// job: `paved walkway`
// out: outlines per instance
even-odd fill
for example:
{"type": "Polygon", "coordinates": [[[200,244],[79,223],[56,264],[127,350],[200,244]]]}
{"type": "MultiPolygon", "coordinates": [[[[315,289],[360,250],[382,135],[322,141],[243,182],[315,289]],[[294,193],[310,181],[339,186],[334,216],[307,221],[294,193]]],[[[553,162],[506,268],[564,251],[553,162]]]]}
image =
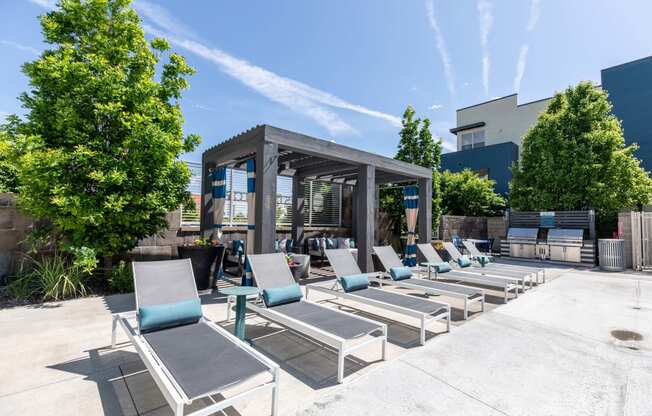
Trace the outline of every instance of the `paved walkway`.
{"type": "MultiPolygon", "coordinates": [[[[633,310],[635,281],[619,275],[556,269],[551,275],[563,274],[559,278],[532,290],[505,305],[491,303],[485,313],[476,313],[468,322],[456,317],[451,334],[443,333],[444,326],[437,323],[429,327],[428,346],[418,347],[418,329],[404,324],[406,318],[381,312],[389,326],[388,362],[379,362],[379,348],[361,349],[354,359],[347,360],[345,374],[351,378],[343,387],[336,384],[336,355],[294,333],[252,316],[247,319],[247,333],[256,339],[254,346],[282,366],[280,415],[510,415],[651,415],[652,367],[652,279],[641,284],[641,309],[633,310]],[[642,341],[627,343],[616,341],[609,332],[618,329],[633,330],[645,337],[642,341]]],[[[114,350],[107,348],[110,337],[110,314],[134,308],[133,295],[114,295],[0,310],[0,415],[169,415],[173,413],[131,346],[124,344],[114,350]]],[[[201,297],[207,317],[228,326],[224,298],[212,294],[201,297]]],[[[269,408],[269,395],[261,395],[260,400],[238,403],[227,415],[265,415],[269,408]]],[[[351,309],[346,302],[324,304],[380,319],[376,309],[351,309]]]]}
{"type": "Polygon", "coordinates": [[[378,368],[351,384],[341,387],[296,413],[303,416],[330,415],[507,415],[613,415],[652,416],[652,280],[641,282],[641,309],[635,309],[635,281],[626,276],[591,272],[571,272],[541,287],[456,329],[450,335],[439,337],[424,348],[413,350],[378,368]],[[640,342],[621,342],[612,337],[611,331],[621,329],[634,331],[644,336],[640,342]]]}

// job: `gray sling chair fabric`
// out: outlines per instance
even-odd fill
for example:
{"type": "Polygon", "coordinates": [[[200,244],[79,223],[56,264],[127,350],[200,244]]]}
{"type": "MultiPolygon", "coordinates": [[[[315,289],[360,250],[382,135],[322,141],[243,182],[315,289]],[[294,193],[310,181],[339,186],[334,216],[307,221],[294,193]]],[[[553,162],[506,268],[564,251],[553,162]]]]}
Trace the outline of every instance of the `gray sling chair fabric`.
{"type": "Polygon", "coordinates": [[[457,271],[468,273],[472,273],[496,277],[513,281],[517,281],[521,286],[524,291],[526,288],[525,282],[528,280],[532,288],[532,280],[536,277],[536,273],[532,271],[527,271],[509,270],[504,268],[500,269],[492,268],[488,269],[484,267],[471,265],[471,266],[462,268],[457,266],[457,262],[462,256],[462,255],[452,242],[444,242],[444,248],[453,261],[453,266],[455,266],[457,271]]]}
{"type": "MultiPolygon", "coordinates": [[[[488,270],[501,270],[526,272],[535,274],[537,283],[539,283],[539,276],[541,273],[544,283],[545,281],[545,268],[536,267],[524,265],[517,265],[513,264],[499,263],[493,260],[481,267],[483,267],[488,270]]],[[[468,251],[474,261],[478,262],[478,258],[486,254],[481,253],[473,241],[463,240],[462,242],[464,246],[468,251]]]]}
{"type": "MultiPolygon", "coordinates": [[[[341,383],[344,378],[344,357],[354,351],[372,342],[380,341],[382,348],[382,359],[385,360],[386,356],[387,326],[382,323],[330,308],[305,300],[271,307],[266,307],[260,303],[247,302],[247,307],[262,316],[268,319],[326,344],[338,350],[338,371],[337,380],[341,383]],[[363,337],[377,333],[381,335],[364,340],[363,337]]],[[[270,288],[276,288],[296,284],[283,253],[249,255],[248,259],[256,285],[262,290],[270,288]]]]}
{"type": "MultiPolygon", "coordinates": [[[[398,281],[394,281],[390,279],[384,279],[382,277],[375,279],[369,279],[380,284],[388,284],[396,286],[419,291],[433,295],[440,295],[464,299],[464,319],[468,319],[468,310],[471,303],[478,302],[481,304],[481,310],[484,311],[484,290],[456,284],[433,281],[419,278],[411,278],[398,281]]],[[[391,246],[377,246],[372,248],[378,257],[387,274],[392,267],[404,267],[399,257],[391,246]]]]}
{"type": "MultiPolygon", "coordinates": [[[[278,366],[250,348],[225,330],[202,317],[198,322],[140,334],[138,330],[137,312],[114,314],[112,345],[115,346],[116,324],[121,324],[161,390],[169,390],[171,385],[175,391],[163,391],[176,416],[184,413],[184,406],[197,399],[213,395],[265,373],[271,373],[274,381],[263,383],[238,395],[242,396],[267,387],[274,389],[272,415],[277,413],[277,394],[278,366]]],[[[198,298],[190,259],[132,263],[137,311],[139,307],[169,304],[198,298]]],[[[199,410],[203,414],[212,414],[232,405],[232,399],[226,399],[199,410]]]]}
{"type": "MultiPolygon", "coordinates": [[[[461,282],[475,284],[502,289],[504,294],[504,300],[507,301],[508,297],[508,292],[513,291],[516,297],[518,297],[518,279],[504,278],[491,276],[480,274],[463,272],[454,270],[440,274],[435,272],[435,279],[440,275],[445,279],[461,282]]],[[[428,266],[440,263],[445,263],[438,254],[431,244],[417,244],[417,252],[425,259],[428,266]]]]}
{"type": "MultiPolygon", "coordinates": [[[[343,290],[331,289],[318,284],[308,284],[306,288],[306,299],[312,290],[360,303],[376,307],[388,311],[416,318],[420,320],[420,345],[425,344],[426,336],[426,323],[433,320],[446,320],[447,331],[450,331],[450,305],[443,303],[435,302],[397,293],[390,292],[370,287],[349,292],[343,290]]],[[[348,249],[326,249],[325,253],[338,278],[348,275],[361,275],[362,273],[358,267],[353,256],[348,249]],[[340,274],[343,269],[348,274],[340,274]]]]}

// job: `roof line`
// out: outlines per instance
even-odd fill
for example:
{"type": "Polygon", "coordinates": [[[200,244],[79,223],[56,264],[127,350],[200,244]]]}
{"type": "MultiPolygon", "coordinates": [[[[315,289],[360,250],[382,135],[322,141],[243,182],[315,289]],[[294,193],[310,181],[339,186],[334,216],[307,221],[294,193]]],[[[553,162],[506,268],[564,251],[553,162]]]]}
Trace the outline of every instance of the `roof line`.
{"type": "Polygon", "coordinates": [[[652,55],[648,56],[637,59],[627,62],[608,67],[602,69],[601,72],[602,72],[614,69],[631,64],[637,63],[645,60],[652,59],[652,55]]]}
{"type": "Polygon", "coordinates": [[[460,111],[479,106],[496,101],[505,99],[514,96],[518,95],[516,92],[512,94],[501,97],[496,98],[479,103],[465,107],[457,109],[456,111],[460,111]]]}

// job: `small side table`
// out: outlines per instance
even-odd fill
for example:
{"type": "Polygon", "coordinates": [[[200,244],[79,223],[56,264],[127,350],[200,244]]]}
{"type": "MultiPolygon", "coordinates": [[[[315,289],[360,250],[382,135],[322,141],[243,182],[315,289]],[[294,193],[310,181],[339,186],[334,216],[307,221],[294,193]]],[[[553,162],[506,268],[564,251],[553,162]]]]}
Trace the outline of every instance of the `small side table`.
{"type": "Polygon", "coordinates": [[[246,305],[246,300],[247,296],[258,294],[260,290],[256,287],[248,286],[234,286],[232,287],[220,289],[220,292],[225,294],[228,296],[236,296],[236,306],[235,333],[235,336],[244,341],[245,337],[245,327],[246,305]]]}

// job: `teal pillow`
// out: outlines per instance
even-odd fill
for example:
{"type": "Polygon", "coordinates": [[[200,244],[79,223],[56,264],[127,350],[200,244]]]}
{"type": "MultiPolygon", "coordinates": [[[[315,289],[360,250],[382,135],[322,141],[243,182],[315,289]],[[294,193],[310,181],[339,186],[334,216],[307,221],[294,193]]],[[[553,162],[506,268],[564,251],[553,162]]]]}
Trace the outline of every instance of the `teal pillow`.
{"type": "Polygon", "coordinates": [[[263,299],[266,306],[271,307],[294,302],[299,301],[303,296],[300,286],[296,282],[287,286],[265,289],[263,291],[263,299]]]}
{"type": "Polygon", "coordinates": [[[150,306],[139,307],[138,312],[139,328],[141,333],[145,333],[172,327],[198,322],[202,315],[201,303],[199,299],[192,299],[190,300],[173,303],[150,306]]]}
{"type": "Polygon", "coordinates": [[[345,292],[350,292],[358,290],[367,289],[369,285],[369,280],[367,276],[363,274],[354,275],[344,276],[340,278],[341,285],[345,292]]]}
{"type": "Polygon", "coordinates": [[[440,263],[432,264],[432,265],[438,273],[445,273],[451,271],[452,269],[449,263],[445,262],[440,263]]]}
{"type": "Polygon", "coordinates": [[[396,281],[408,279],[412,277],[412,272],[409,267],[393,267],[391,268],[390,269],[390,275],[392,279],[396,281]]]}
{"type": "Polygon", "coordinates": [[[463,255],[458,258],[457,262],[459,265],[459,266],[464,268],[467,267],[471,266],[471,262],[467,256],[465,255],[463,255]]]}
{"type": "Polygon", "coordinates": [[[483,266],[491,262],[491,257],[490,256],[482,255],[477,257],[478,262],[483,266]]]}
{"type": "Polygon", "coordinates": [[[326,249],[333,249],[334,247],[334,243],[332,239],[331,238],[327,238],[326,241],[326,249]]]}

